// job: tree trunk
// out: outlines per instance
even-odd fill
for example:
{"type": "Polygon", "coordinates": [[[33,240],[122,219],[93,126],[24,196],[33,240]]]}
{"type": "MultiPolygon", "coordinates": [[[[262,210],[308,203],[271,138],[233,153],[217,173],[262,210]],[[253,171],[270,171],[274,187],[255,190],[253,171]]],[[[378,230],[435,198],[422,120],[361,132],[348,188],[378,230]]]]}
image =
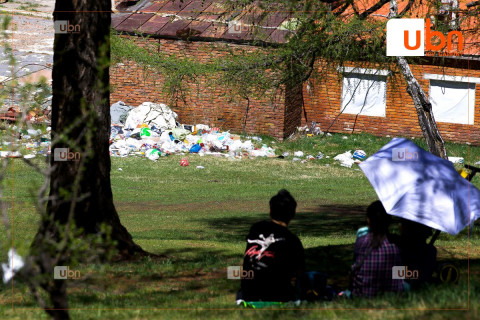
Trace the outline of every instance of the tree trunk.
{"type": "Polygon", "coordinates": [[[398,64],[407,83],[407,91],[412,98],[417,112],[420,127],[427,143],[428,148],[431,153],[447,160],[447,155],[444,143],[435,121],[432,110],[432,106],[424,91],[413,74],[408,63],[404,57],[397,57],[398,64]]]}
{"type": "MultiPolygon", "coordinates": [[[[59,253],[51,252],[48,239],[60,241],[61,236],[58,225],[65,224],[73,220],[76,226],[83,229],[86,234],[98,233],[102,224],[111,227],[111,237],[124,258],[139,252],[144,253],[142,249],[134,243],[130,234],[121,223],[113,203],[110,176],[111,165],[109,151],[110,116],[109,81],[110,46],[109,41],[111,18],[111,2],[107,0],[92,1],[86,0],[58,0],[55,5],[54,18],[56,32],[54,42],[54,62],[52,74],[52,156],[50,160],[52,171],[50,178],[50,191],[47,209],[32,246],[32,250],[43,274],[52,275],[56,263],[68,263],[68,257],[61,257],[59,262],[55,257],[59,253]],[[74,159],[59,162],[55,155],[56,148],[68,148],[68,155],[76,155],[74,159]]],[[[40,284],[49,294],[52,309],[45,309],[53,319],[69,319],[65,280],[56,280],[52,281],[47,279],[40,284]]]]}
{"type": "Polygon", "coordinates": [[[57,0],[55,6],[54,21],[68,21],[67,32],[55,34],[54,47],[52,115],[52,155],[55,148],[68,148],[71,154],[78,152],[83,159],[76,161],[56,161],[52,156],[50,164],[56,166],[52,174],[50,188],[50,200],[47,207],[49,213],[52,213],[57,221],[66,222],[71,206],[76,226],[84,229],[86,233],[95,233],[99,231],[100,224],[104,223],[112,227],[112,238],[117,242],[117,246],[123,253],[130,254],[144,251],[134,243],[131,236],[121,223],[113,203],[110,176],[111,165],[109,151],[110,118],[109,79],[110,46],[109,41],[111,18],[111,2],[107,0],[96,1],[80,0],[57,0]],[[62,189],[71,192],[67,199],[61,200],[62,189]],[[62,134],[68,139],[54,143],[62,134]],[[79,125],[71,126],[80,120],[79,125]]]}

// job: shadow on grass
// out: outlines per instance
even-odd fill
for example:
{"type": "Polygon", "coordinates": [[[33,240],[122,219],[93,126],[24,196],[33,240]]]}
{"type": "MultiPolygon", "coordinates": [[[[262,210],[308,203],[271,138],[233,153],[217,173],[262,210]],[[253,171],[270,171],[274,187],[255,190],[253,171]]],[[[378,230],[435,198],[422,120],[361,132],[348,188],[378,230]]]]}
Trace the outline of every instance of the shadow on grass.
{"type": "MultiPolygon", "coordinates": [[[[326,205],[313,208],[307,208],[298,213],[290,224],[289,229],[295,234],[305,236],[324,237],[349,234],[353,236],[358,228],[366,225],[365,216],[366,206],[336,205],[326,205]]],[[[198,222],[207,224],[211,232],[215,232],[215,238],[220,240],[229,241],[244,241],[249,231],[251,225],[262,220],[268,220],[270,215],[266,214],[252,217],[251,216],[198,219],[198,222]]]]}

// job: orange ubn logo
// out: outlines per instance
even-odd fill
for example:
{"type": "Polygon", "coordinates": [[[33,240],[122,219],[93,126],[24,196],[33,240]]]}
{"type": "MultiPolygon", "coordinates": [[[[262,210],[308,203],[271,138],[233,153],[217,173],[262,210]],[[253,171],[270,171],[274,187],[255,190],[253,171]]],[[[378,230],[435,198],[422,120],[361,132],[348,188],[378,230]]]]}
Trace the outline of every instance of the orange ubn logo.
{"type": "Polygon", "coordinates": [[[461,31],[449,31],[446,37],[443,33],[431,29],[431,19],[416,19],[392,19],[387,22],[387,56],[420,56],[441,54],[452,55],[461,55],[464,45],[464,38],[461,31]],[[454,42],[454,35],[456,38],[456,42],[454,42]],[[454,50],[454,43],[456,46],[456,50],[454,50]],[[446,46],[446,52],[444,50],[446,46]]]}

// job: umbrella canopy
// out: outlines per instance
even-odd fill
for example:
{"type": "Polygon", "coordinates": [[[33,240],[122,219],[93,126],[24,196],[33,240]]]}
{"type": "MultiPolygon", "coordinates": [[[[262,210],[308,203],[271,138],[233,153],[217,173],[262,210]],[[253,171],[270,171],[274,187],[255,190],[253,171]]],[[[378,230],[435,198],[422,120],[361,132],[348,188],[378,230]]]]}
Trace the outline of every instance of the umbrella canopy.
{"type": "Polygon", "coordinates": [[[438,230],[444,231],[453,235],[457,234],[468,225],[480,217],[480,191],[472,184],[461,176],[450,161],[438,157],[424,150],[408,139],[400,138],[395,138],[359,165],[374,188],[380,200],[389,214],[420,223],[438,230]]]}

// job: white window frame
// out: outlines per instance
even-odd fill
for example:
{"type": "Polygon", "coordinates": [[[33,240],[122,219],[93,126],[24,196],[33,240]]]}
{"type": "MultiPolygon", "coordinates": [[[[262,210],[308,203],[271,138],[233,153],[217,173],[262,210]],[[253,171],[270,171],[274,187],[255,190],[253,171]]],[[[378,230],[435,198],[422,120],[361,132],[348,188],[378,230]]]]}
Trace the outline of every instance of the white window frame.
{"type": "MultiPolygon", "coordinates": [[[[474,77],[451,76],[447,75],[435,74],[424,74],[424,79],[441,81],[450,82],[455,82],[469,84],[474,84],[473,96],[472,101],[473,99],[473,106],[470,106],[469,111],[468,109],[469,114],[467,123],[451,122],[443,120],[436,120],[441,123],[447,123],[465,125],[474,125],[475,121],[474,116],[475,118],[476,96],[476,84],[480,84],[480,78],[474,77]]],[[[429,101],[431,96],[431,84],[429,80],[429,101]]]]}
{"type": "Polygon", "coordinates": [[[342,113],[366,116],[377,117],[386,117],[386,113],[387,101],[386,96],[388,92],[387,79],[388,75],[390,75],[391,71],[382,69],[371,69],[352,67],[337,67],[337,71],[341,73],[345,76],[345,75],[371,75],[381,77],[385,77],[385,87],[384,106],[382,114],[367,114],[348,112],[345,111],[344,100],[344,85],[345,77],[342,80],[342,84],[341,101],[340,110],[342,113]]]}

